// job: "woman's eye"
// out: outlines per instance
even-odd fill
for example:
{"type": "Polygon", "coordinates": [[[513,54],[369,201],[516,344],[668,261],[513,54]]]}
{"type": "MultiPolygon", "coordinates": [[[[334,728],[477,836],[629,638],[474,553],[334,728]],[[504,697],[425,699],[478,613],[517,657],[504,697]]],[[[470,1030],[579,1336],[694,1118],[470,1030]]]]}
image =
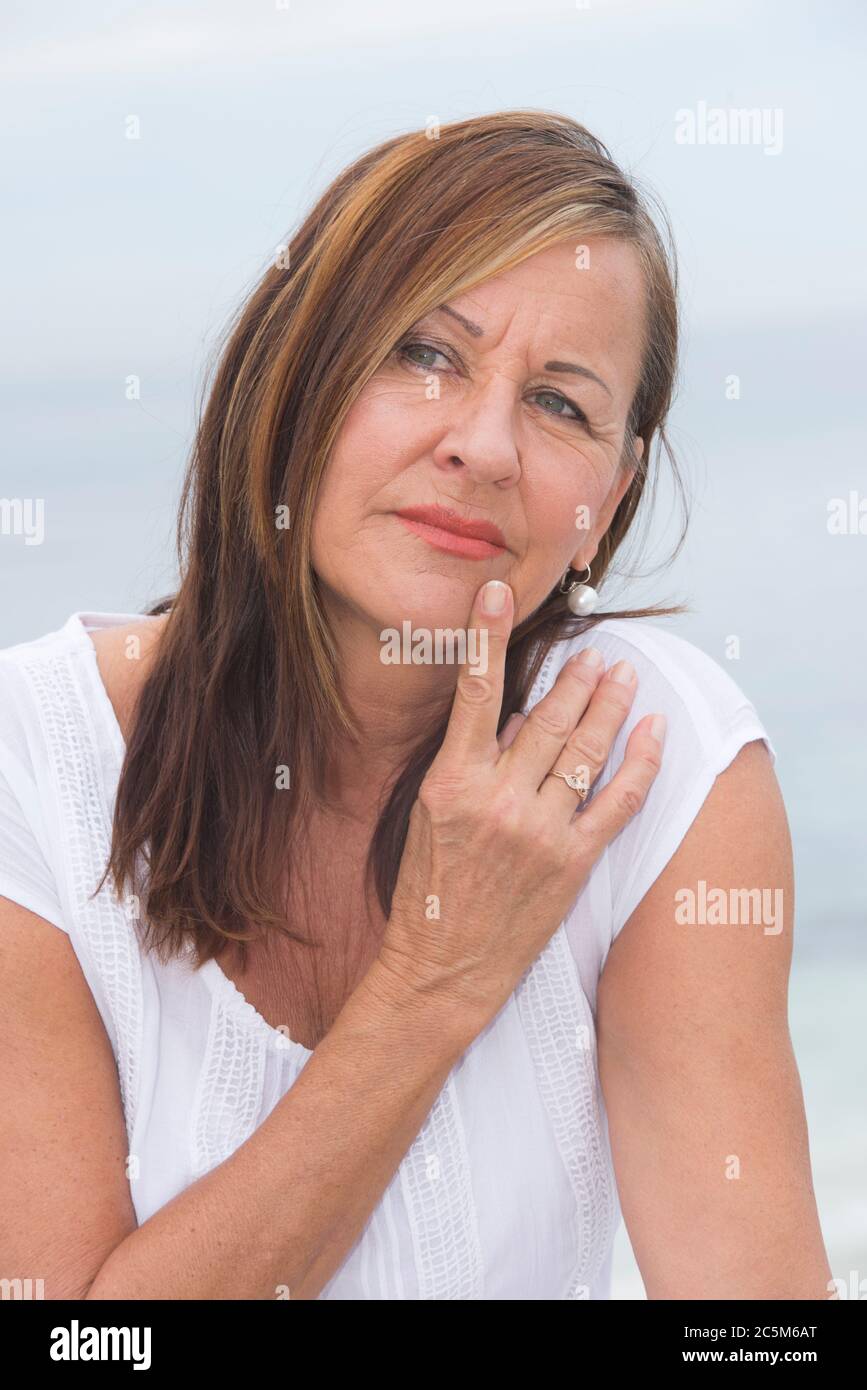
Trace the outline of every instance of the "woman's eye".
{"type": "Polygon", "coordinates": [[[564,414],[562,410],[555,410],[554,413],[560,415],[565,419],[573,419],[580,423],[586,423],[586,416],[583,411],[563,396],[556,392],[548,390],[541,390],[535,393],[537,399],[546,398],[556,406],[563,407],[576,413],[572,416],[564,414]]]}
{"type": "MultiPolygon", "coordinates": [[[[434,358],[443,357],[448,365],[450,361],[446,353],[429,343],[416,340],[409,340],[399,345],[397,349],[398,356],[420,370],[427,372],[442,370],[442,366],[432,361],[419,360],[424,353],[434,358]]],[[[554,406],[553,413],[566,420],[572,420],[578,423],[587,424],[587,417],[581,409],[561,394],[552,390],[542,389],[535,393],[536,399],[545,399],[554,406]],[[564,412],[574,412],[570,415],[564,412]]]]}
{"type": "Polygon", "coordinates": [[[426,353],[442,357],[446,355],[428,343],[416,341],[402,343],[398,349],[400,356],[414,365],[428,371],[437,369],[434,363],[421,361],[409,354],[426,353]]]}

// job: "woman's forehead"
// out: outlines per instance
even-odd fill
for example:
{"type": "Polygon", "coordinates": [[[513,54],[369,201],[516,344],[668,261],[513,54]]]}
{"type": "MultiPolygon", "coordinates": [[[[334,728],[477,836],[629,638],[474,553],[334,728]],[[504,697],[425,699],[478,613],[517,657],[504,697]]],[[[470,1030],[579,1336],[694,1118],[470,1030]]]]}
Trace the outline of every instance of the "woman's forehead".
{"type": "Polygon", "coordinates": [[[589,239],[583,244],[575,240],[552,246],[446,302],[431,316],[456,328],[477,353],[511,350],[538,358],[541,369],[602,381],[610,396],[617,392],[617,378],[630,378],[637,372],[646,293],[641,263],[635,248],[621,239],[589,239]]]}

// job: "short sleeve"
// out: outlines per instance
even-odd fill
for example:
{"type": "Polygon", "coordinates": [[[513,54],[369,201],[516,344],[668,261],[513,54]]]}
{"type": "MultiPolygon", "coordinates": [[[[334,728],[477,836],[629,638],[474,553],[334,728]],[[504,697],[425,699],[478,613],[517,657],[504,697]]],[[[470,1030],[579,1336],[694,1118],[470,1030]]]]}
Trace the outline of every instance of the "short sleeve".
{"type": "Polygon", "coordinates": [[[639,720],[649,713],[663,712],[667,723],[662,765],[642,808],[608,846],[607,857],[612,908],[611,937],[615,938],[673,856],[699,812],[714,783],[744,745],[754,740],[763,740],[773,763],[777,753],[755,707],[727,671],[700,649],[669,632],[626,620],[611,621],[597,627],[590,640],[603,651],[608,666],[625,657],[637,668],[638,686],[632,709],[618,737],[598,786],[606,784],[621,765],[628,737],[639,720]]]}
{"type": "Polygon", "coordinates": [[[34,759],[38,757],[39,738],[35,711],[27,711],[20,676],[3,661],[0,665],[0,893],[69,933],[49,860],[50,855],[38,785],[39,780],[34,759]]]}

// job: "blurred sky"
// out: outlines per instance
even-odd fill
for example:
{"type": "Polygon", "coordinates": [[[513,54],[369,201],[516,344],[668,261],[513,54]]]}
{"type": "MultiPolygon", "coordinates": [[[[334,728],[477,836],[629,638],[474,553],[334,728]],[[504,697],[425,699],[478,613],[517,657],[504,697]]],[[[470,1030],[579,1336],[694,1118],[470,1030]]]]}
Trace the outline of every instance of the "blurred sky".
{"type": "MultiPolygon", "coordinates": [[[[807,990],[812,969],[844,962],[853,1011],[851,962],[864,1000],[864,790],[867,780],[865,619],[867,534],[830,535],[828,501],[867,493],[864,451],[865,391],[864,11],[855,0],[715,4],[697,0],[577,5],[555,0],[440,0],[428,6],[310,0],[92,4],[50,9],[6,2],[3,16],[0,103],[5,134],[2,376],[3,450],[0,496],[45,498],[45,543],[28,547],[21,536],[0,535],[0,647],[57,628],[74,609],[136,610],[173,587],[175,508],[200,384],[216,334],[311,202],[348,160],[391,134],[507,107],[546,107],[575,116],[606,142],[615,158],[659,195],[671,216],[679,255],[684,319],[682,378],[670,430],[694,500],[689,541],[671,569],[628,589],[633,601],[686,600],[694,610],[673,626],[726,666],[754,702],[774,741],[795,842],[799,914],[793,988],[807,990]],[[678,143],[676,112],[701,105],[777,112],[776,154],[757,144],[678,143]],[[129,374],[141,377],[141,401],[124,399],[129,374]],[[740,378],[740,400],[726,399],[729,375],[740,378]],[[124,138],[130,115],[140,120],[140,140],[124,138]],[[725,656],[728,636],[740,638],[740,659],[725,656]]],[[[845,1085],[864,1080],[863,1036],[854,1030],[845,1085]]],[[[651,534],[651,556],[662,560],[677,528],[661,524],[651,534]]],[[[812,995],[794,999],[807,1029],[812,995]]],[[[837,996],[823,974],[824,1005],[837,996]]]]}

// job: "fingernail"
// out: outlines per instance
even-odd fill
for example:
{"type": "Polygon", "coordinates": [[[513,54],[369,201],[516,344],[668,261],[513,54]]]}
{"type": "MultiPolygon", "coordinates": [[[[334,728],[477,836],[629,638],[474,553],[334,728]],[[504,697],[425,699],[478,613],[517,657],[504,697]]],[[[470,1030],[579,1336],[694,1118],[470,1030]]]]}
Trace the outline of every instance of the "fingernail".
{"type": "Polygon", "coordinates": [[[603,664],[603,659],[601,653],[596,649],[591,647],[587,647],[571,659],[574,664],[585,664],[597,668],[603,664]]]}
{"type": "Polygon", "coordinates": [[[511,737],[516,734],[518,729],[524,721],[524,717],[521,713],[515,712],[508,718],[501,731],[499,737],[508,747],[507,741],[511,742],[511,737]]]}
{"type": "Polygon", "coordinates": [[[631,663],[622,659],[613,668],[610,672],[610,679],[616,683],[629,684],[635,679],[635,670],[631,663]]]}
{"type": "Polygon", "coordinates": [[[501,613],[505,607],[507,586],[501,581],[492,580],[485,585],[483,591],[482,607],[484,612],[490,615],[501,613]]]}
{"type": "Polygon", "coordinates": [[[666,719],[664,715],[660,714],[656,714],[652,719],[649,730],[652,737],[662,745],[666,728],[666,719]]]}

